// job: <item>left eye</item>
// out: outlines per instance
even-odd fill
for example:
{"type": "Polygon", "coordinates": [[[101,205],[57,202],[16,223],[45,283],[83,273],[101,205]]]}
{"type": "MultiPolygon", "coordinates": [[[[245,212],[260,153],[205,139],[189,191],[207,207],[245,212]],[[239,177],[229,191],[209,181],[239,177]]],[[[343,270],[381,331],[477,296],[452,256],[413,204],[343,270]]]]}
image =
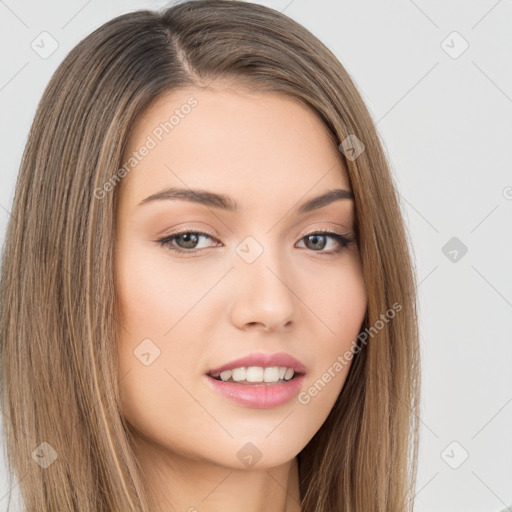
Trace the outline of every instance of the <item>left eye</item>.
{"type": "Polygon", "coordinates": [[[326,240],[330,238],[336,241],[338,248],[333,249],[326,251],[321,251],[327,253],[336,253],[348,247],[348,246],[353,240],[343,235],[337,233],[331,232],[317,232],[305,236],[300,241],[305,240],[311,245],[307,248],[311,248],[316,252],[320,252],[312,248],[314,247],[320,245],[320,249],[324,249],[327,243],[326,240]]]}
{"type": "MultiPolygon", "coordinates": [[[[348,247],[354,240],[338,233],[334,232],[327,232],[314,232],[303,237],[300,241],[306,241],[306,247],[316,252],[320,252],[326,254],[338,253],[348,247]],[[338,247],[330,250],[324,251],[328,239],[332,239],[337,243],[338,247]]],[[[178,253],[194,253],[198,251],[197,244],[201,238],[209,238],[215,240],[212,236],[206,233],[200,232],[187,231],[185,232],[174,234],[164,237],[156,241],[161,246],[178,253]]]]}

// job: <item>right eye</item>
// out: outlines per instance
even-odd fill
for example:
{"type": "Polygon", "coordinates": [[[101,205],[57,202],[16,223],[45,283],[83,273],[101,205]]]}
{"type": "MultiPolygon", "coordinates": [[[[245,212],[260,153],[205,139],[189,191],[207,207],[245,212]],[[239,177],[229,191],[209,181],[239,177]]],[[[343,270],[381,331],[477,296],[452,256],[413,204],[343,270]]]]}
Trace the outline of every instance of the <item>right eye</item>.
{"type": "Polygon", "coordinates": [[[201,237],[202,238],[208,238],[213,239],[213,236],[209,235],[208,233],[191,231],[183,231],[175,234],[168,235],[156,241],[161,246],[180,254],[190,253],[194,253],[198,251],[197,245],[201,237]],[[180,244],[182,245],[175,245],[180,244]]]}

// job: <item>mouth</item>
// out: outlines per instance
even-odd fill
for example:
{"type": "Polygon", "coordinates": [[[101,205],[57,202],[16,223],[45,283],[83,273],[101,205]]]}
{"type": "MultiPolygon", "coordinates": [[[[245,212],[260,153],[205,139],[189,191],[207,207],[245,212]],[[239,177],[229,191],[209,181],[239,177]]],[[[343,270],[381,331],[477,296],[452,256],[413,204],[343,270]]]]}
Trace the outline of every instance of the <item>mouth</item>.
{"type": "Polygon", "coordinates": [[[274,385],[289,381],[305,374],[305,366],[298,360],[289,354],[281,352],[272,354],[256,353],[237,359],[216,368],[211,369],[207,374],[211,378],[220,381],[245,385],[274,385]]]}
{"type": "Polygon", "coordinates": [[[242,406],[253,408],[267,409],[284,405],[295,397],[300,391],[304,383],[306,371],[305,366],[299,361],[287,353],[265,354],[259,353],[247,356],[230,362],[209,371],[205,375],[211,388],[228,399],[242,406]]]}
{"type": "Polygon", "coordinates": [[[305,375],[304,372],[300,372],[296,371],[292,368],[275,366],[276,367],[264,367],[252,366],[250,367],[239,367],[218,372],[209,372],[207,375],[213,379],[224,382],[229,383],[251,386],[268,386],[281,384],[305,375]]]}

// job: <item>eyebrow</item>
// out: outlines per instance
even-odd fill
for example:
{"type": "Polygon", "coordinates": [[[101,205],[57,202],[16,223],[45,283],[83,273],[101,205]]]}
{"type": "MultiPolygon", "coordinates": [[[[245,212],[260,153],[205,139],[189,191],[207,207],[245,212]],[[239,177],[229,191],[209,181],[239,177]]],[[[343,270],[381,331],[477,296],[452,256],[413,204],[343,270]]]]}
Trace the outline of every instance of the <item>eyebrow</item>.
{"type": "MultiPolygon", "coordinates": [[[[197,190],[170,187],[153,194],[140,201],[139,206],[156,201],[167,200],[184,200],[204,205],[210,207],[225,210],[231,212],[238,212],[239,208],[237,203],[233,199],[226,195],[203,190],[197,190]]],[[[347,199],[353,200],[355,195],[349,190],[336,188],[307,201],[298,208],[297,213],[304,214],[319,209],[335,201],[347,199]]]]}

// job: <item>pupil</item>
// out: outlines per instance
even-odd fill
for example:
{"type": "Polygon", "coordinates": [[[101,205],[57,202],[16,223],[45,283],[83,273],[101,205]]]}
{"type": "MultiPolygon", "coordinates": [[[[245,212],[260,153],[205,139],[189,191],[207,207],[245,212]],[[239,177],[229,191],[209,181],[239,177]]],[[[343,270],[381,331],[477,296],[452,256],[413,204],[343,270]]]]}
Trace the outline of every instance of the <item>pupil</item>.
{"type": "Polygon", "coordinates": [[[192,233],[185,233],[187,234],[180,235],[185,242],[186,246],[186,248],[194,248],[194,246],[197,242],[197,235],[196,235],[192,233]],[[187,238],[191,238],[193,240],[187,240],[187,238]]]}
{"type": "Polygon", "coordinates": [[[319,245],[321,245],[321,247],[317,247],[317,248],[322,249],[325,247],[325,239],[324,235],[309,235],[308,237],[309,239],[313,239],[313,245],[315,245],[318,241],[319,238],[324,238],[324,243],[319,245]]]}

